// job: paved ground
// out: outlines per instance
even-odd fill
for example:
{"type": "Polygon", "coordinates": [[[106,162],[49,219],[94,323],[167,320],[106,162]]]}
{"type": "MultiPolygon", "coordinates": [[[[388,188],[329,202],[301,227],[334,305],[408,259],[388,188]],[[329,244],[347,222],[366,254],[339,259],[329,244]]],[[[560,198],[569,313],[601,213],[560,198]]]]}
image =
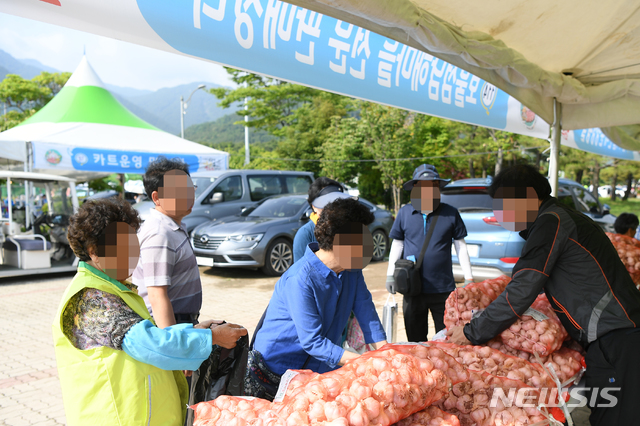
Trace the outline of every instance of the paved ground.
{"type": "MultiPolygon", "coordinates": [[[[37,425],[65,425],[65,420],[60,387],[58,380],[51,333],[51,325],[64,290],[70,281],[72,274],[64,274],[45,278],[10,280],[0,280],[0,426],[37,425]]],[[[233,269],[213,269],[201,268],[204,295],[202,318],[214,318],[242,324],[252,333],[270,298],[276,278],[269,278],[256,271],[233,269]]],[[[370,264],[363,272],[380,316],[387,296],[384,284],[387,263],[370,264]]],[[[398,341],[405,341],[406,337],[400,308],[398,322],[398,341]]],[[[398,306],[402,306],[402,295],[397,295],[398,306]]],[[[587,426],[589,422],[581,421],[574,424],[587,426]]],[[[435,334],[432,326],[429,336],[435,334]]]]}

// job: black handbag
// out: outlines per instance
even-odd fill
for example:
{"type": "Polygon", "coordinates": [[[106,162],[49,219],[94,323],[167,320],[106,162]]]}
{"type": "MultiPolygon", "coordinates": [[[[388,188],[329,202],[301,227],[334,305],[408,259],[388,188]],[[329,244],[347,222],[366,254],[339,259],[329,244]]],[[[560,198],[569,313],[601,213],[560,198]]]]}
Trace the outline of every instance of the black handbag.
{"type": "Polygon", "coordinates": [[[416,296],[422,292],[422,280],[421,267],[425,253],[437,222],[438,216],[436,212],[433,217],[419,256],[415,262],[407,259],[400,259],[396,262],[393,276],[395,281],[396,291],[406,296],[416,296]]]}

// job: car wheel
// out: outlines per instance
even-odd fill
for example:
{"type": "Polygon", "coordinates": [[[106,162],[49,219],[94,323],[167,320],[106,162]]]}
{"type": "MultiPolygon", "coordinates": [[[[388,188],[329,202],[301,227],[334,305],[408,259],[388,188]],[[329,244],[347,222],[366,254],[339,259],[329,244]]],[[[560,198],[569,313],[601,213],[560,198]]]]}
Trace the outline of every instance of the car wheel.
{"type": "Polygon", "coordinates": [[[267,249],[265,257],[265,264],[262,269],[265,274],[271,276],[281,276],[293,263],[292,243],[286,239],[280,238],[272,242],[267,249]]]}
{"type": "Polygon", "coordinates": [[[377,230],[372,234],[373,240],[373,254],[372,261],[382,261],[386,255],[388,244],[388,238],[382,230],[377,230]]]}

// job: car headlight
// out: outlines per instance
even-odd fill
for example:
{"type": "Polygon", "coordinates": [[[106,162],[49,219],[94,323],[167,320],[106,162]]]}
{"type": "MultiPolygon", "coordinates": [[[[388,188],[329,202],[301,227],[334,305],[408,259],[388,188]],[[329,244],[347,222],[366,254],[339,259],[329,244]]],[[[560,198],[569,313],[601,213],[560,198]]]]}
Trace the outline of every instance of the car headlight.
{"type": "Polygon", "coordinates": [[[227,237],[226,240],[230,241],[241,242],[259,242],[262,238],[264,234],[262,233],[258,233],[258,234],[236,235],[232,235],[227,237]]]}

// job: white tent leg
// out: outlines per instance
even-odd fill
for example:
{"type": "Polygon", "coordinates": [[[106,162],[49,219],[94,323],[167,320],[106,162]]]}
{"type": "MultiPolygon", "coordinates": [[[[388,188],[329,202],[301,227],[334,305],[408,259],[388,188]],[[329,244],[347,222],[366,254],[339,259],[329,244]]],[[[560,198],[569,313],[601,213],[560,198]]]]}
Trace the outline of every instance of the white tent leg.
{"type": "Polygon", "coordinates": [[[551,146],[550,147],[549,178],[551,189],[551,196],[557,196],[558,184],[559,162],[559,156],[561,141],[561,132],[562,128],[561,123],[562,114],[561,105],[554,97],[554,121],[552,129],[552,136],[550,142],[551,146]]]}

